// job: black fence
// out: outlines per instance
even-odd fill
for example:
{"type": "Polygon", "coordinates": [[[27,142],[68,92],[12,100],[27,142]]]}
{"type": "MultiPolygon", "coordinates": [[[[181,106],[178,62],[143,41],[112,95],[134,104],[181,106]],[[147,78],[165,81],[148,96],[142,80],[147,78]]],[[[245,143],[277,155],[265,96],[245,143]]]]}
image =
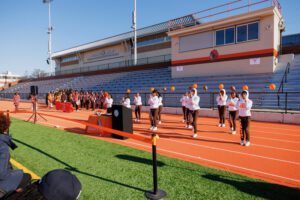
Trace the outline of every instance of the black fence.
{"type": "MultiPolygon", "coordinates": [[[[278,112],[282,112],[286,113],[291,112],[296,112],[300,111],[300,92],[254,92],[250,93],[250,98],[253,102],[253,109],[257,109],[268,110],[278,112]]],[[[200,107],[204,108],[217,109],[216,98],[219,93],[210,92],[202,92],[197,94],[200,96],[200,107]]],[[[165,107],[181,107],[180,99],[181,99],[183,93],[169,92],[167,93],[162,93],[163,101],[165,107]]],[[[111,93],[115,104],[120,103],[125,93],[111,93]]],[[[11,100],[15,94],[10,93],[0,93],[0,99],[5,100],[11,100]]],[[[149,93],[140,93],[143,103],[143,105],[148,105],[149,93]]],[[[39,102],[44,103],[46,98],[46,94],[41,92],[38,96],[39,102]]],[[[29,100],[29,93],[20,93],[21,99],[24,100],[29,100]]],[[[132,105],[133,103],[133,98],[135,94],[130,94],[132,105]]]]}

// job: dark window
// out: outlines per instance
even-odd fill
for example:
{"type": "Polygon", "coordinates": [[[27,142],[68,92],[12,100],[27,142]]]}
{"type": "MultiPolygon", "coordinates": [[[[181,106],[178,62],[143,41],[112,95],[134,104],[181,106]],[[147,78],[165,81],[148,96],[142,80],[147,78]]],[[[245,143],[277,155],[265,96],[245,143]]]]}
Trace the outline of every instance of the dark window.
{"type": "Polygon", "coordinates": [[[237,29],[237,42],[242,42],[247,41],[247,25],[242,25],[244,26],[238,26],[237,29]]]}
{"type": "Polygon", "coordinates": [[[234,43],[235,41],[235,29],[233,28],[228,28],[230,29],[226,29],[225,34],[225,43],[227,44],[234,43]]]}
{"type": "Polygon", "coordinates": [[[254,23],[252,24],[248,24],[248,40],[251,40],[258,39],[258,34],[259,30],[258,23],[254,23]]]}
{"type": "Polygon", "coordinates": [[[224,45],[225,41],[224,42],[225,38],[224,36],[225,32],[224,30],[218,30],[220,31],[216,31],[216,43],[217,47],[219,45],[224,45]]]}

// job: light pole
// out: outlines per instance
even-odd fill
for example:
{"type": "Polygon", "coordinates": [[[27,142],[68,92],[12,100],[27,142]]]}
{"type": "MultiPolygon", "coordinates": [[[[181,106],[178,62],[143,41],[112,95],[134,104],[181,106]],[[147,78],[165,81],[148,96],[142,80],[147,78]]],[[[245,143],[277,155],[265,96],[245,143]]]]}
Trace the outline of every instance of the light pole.
{"type": "Polygon", "coordinates": [[[47,62],[50,66],[50,72],[51,74],[53,70],[52,63],[52,33],[53,29],[51,21],[51,2],[54,0],[43,0],[43,3],[48,4],[48,32],[47,30],[48,38],[48,57],[47,62]]]}
{"type": "Polygon", "coordinates": [[[137,65],[137,31],[136,16],[136,0],[134,0],[134,4],[133,19],[133,26],[132,26],[134,34],[134,44],[133,42],[134,50],[134,65],[137,65]]]}

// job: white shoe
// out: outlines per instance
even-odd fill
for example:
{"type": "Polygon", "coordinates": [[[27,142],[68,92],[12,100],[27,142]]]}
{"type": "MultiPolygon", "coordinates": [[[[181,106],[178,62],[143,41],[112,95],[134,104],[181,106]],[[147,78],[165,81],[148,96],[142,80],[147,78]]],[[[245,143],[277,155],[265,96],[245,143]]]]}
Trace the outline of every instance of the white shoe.
{"type": "Polygon", "coordinates": [[[137,122],[140,122],[140,119],[138,119],[137,122]]]}
{"type": "Polygon", "coordinates": [[[222,125],[223,124],[219,124],[218,127],[221,127],[222,125]]]}
{"type": "Polygon", "coordinates": [[[220,126],[224,128],[225,126],[225,124],[223,124],[220,126]]]}
{"type": "Polygon", "coordinates": [[[154,127],[153,126],[149,128],[149,130],[153,130],[154,127]]]}
{"type": "Polygon", "coordinates": [[[243,146],[245,145],[243,140],[242,142],[241,140],[240,145],[243,146]]]}
{"type": "Polygon", "coordinates": [[[135,122],[138,122],[138,119],[135,119],[135,122]]]}
{"type": "Polygon", "coordinates": [[[192,129],[194,127],[190,125],[189,124],[188,129],[192,129]]]}
{"type": "Polygon", "coordinates": [[[193,138],[197,138],[198,136],[198,135],[194,133],[193,136],[193,138]]]}
{"type": "Polygon", "coordinates": [[[161,124],[163,122],[159,121],[158,124],[161,124]]]}
{"type": "Polygon", "coordinates": [[[151,130],[156,131],[159,129],[157,127],[152,127],[154,128],[151,130]]]}
{"type": "Polygon", "coordinates": [[[232,135],[235,135],[236,133],[236,131],[232,131],[232,135]]]}
{"type": "Polygon", "coordinates": [[[183,118],[182,122],[185,123],[185,120],[183,118]]]}
{"type": "Polygon", "coordinates": [[[249,147],[250,146],[250,142],[248,141],[247,140],[245,146],[249,147]]]}

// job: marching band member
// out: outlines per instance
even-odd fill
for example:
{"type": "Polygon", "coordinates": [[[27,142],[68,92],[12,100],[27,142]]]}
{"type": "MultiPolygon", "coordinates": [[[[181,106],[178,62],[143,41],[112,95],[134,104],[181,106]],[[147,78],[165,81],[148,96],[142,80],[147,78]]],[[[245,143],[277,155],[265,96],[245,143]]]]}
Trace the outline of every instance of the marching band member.
{"type": "Polygon", "coordinates": [[[197,91],[196,89],[192,89],[191,92],[191,99],[189,103],[190,103],[190,110],[192,117],[193,121],[192,119],[192,123],[193,137],[196,138],[197,138],[198,134],[197,136],[197,121],[199,114],[200,107],[199,105],[200,101],[200,97],[197,95],[197,91]]]}
{"type": "Polygon", "coordinates": [[[225,127],[225,118],[226,108],[226,104],[227,98],[226,91],[225,89],[221,89],[219,93],[219,94],[216,99],[218,107],[219,117],[219,125],[217,126],[221,127],[225,127]]]}
{"type": "Polygon", "coordinates": [[[142,100],[141,97],[139,93],[137,93],[134,98],[135,110],[135,112],[136,120],[134,121],[139,122],[141,118],[142,100]]]}
{"type": "Polygon", "coordinates": [[[159,92],[158,93],[159,104],[158,113],[158,124],[161,124],[161,114],[163,107],[163,98],[159,92]]]}
{"type": "Polygon", "coordinates": [[[245,90],[241,93],[241,97],[239,101],[238,102],[237,106],[239,110],[239,115],[241,126],[241,140],[240,144],[243,146],[250,146],[250,129],[249,131],[250,125],[251,109],[253,104],[252,100],[249,99],[249,92],[245,90]],[[245,141],[244,141],[246,138],[246,144],[245,141]]]}
{"type": "Polygon", "coordinates": [[[229,117],[230,131],[232,134],[236,134],[236,126],[237,110],[238,110],[237,105],[239,99],[236,96],[236,92],[234,91],[232,91],[230,95],[230,97],[227,101],[227,105],[229,113],[229,117]]]}
{"type": "Polygon", "coordinates": [[[110,94],[107,94],[107,95],[104,102],[104,106],[107,110],[107,113],[112,113],[112,108],[113,100],[110,94]]]}
{"type": "Polygon", "coordinates": [[[180,100],[181,104],[182,104],[183,118],[182,122],[184,122],[185,123],[187,119],[186,116],[186,105],[187,101],[188,93],[185,93],[180,100]]]}
{"type": "Polygon", "coordinates": [[[150,99],[149,97],[148,103],[150,106],[150,119],[151,125],[150,130],[155,131],[157,131],[157,120],[158,116],[157,116],[158,114],[159,102],[157,90],[153,90],[152,93],[151,95],[150,93],[150,99]]]}
{"type": "Polygon", "coordinates": [[[20,100],[20,96],[18,92],[16,92],[13,98],[13,103],[15,107],[15,111],[17,112],[19,107],[20,100]]]}
{"type": "Polygon", "coordinates": [[[131,108],[130,102],[130,98],[129,93],[126,93],[122,100],[122,105],[128,108],[131,108]]]}

